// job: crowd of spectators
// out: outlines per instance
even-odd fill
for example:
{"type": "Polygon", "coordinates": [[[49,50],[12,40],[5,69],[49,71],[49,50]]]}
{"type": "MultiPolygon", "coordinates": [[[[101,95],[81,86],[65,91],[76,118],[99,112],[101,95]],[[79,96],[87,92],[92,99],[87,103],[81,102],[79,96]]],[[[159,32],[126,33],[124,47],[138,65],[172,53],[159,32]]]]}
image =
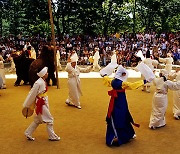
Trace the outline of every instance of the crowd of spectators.
{"type": "MultiPolygon", "coordinates": [[[[126,64],[126,66],[134,66],[137,60],[136,58],[136,54],[140,49],[145,57],[147,51],[149,50],[151,54],[151,58],[158,60],[159,57],[166,57],[167,52],[171,54],[174,60],[174,64],[180,64],[180,32],[174,33],[164,33],[158,34],[154,32],[148,32],[146,33],[137,33],[135,37],[130,33],[118,33],[107,36],[103,36],[99,35],[94,37],[85,35],[76,35],[72,36],[66,35],[60,39],[56,38],[57,51],[59,51],[60,55],[60,62],[66,62],[68,55],[72,50],[76,51],[79,58],[78,63],[82,65],[89,65],[89,57],[94,55],[94,49],[98,47],[100,56],[101,57],[99,62],[101,66],[106,66],[110,61],[113,51],[116,51],[117,57],[117,64],[126,64]]],[[[10,36],[6,38],[0,38],[0,48],[1,54],[4,59],[5,63],[11,62],[11,54],[17,50],[17,46],[22,46],[26,51],[30,45],[35,52],[37,57],[41,48],[45,44],[47,44],[49,39],[37,36],[38,37],[25,37],[20,34],[16,37],[10,36]]]]}

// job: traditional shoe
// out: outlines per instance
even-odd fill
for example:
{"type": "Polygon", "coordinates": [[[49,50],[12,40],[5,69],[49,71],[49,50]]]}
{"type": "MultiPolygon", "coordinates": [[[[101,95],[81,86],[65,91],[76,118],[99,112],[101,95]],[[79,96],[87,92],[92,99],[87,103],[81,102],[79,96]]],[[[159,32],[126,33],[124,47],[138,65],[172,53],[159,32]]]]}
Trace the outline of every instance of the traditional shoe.
{"type": "Polygon", "coordinates": [[[23,85],[29,85],[29,82],[24,82],[23,85]]]}
{"type": "Polygon", "coordinates": [[[118,139],[114,139],[112,143],[112,146],[120,146],[119,141],[118,143],[118,139]]]}
{"type": "Polygon", "coordinates": [[[16,83],[15,82],[14,86],[20,86],[20,84],[16,83]]]}
{"type": "Polygon", "coordinates": [[[31,136],[27,134],[24,135],[26,136],[27,140],[34,141],[36,139],[31,136]]]}
{"type": "Polygon", "coordinates": [[[76,108],[81,109],[81,106],[75,106],[76,108]]]}
{"type": "Polygon", "coordinates": [[[74,104],[66,100],[65,103],[69,106],[74,106],[74,104]]]}
{"type": "Polygon", "coordinates": [[[135,139],[137,137],[135,133],[132,138],[133,139],[135,139]]]}
{"type": "Polygon", "coordinates": [[[6,85],[4,84],[2,88],[2,89],[6,89],[6,85]]]}
{"type": "Polygon", "coordinates": [[[175,115],[174,117],[177,121],[178,120],[180,119],[180,116],[175,115]]]}
{"type": "Polygon", "coordinates": [[[155,130],[157,128],[154,126],[152,126],[149,128],[155,130]]]}
{"type": "Polygon", "coordinates": [[[57,138],[48,139],[51,141],[59,141],[60,139],[60,137],[55,137],[57,138]]]}
{"type": "Polygon", "coordinates": [[[150,93],[150,90],[146,90],[147,93],[150,93]]]}

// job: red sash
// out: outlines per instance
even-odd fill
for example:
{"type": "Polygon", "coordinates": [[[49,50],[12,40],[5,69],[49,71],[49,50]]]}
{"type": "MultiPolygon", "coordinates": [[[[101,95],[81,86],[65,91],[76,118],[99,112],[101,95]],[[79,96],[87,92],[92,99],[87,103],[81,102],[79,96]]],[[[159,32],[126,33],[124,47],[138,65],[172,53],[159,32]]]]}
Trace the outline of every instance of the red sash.
{"type": "MultiPolygon", "coordinates": [[[[45,103],[44,97],[42,97],[36,96],[37,100],[38,99],[36,103],[36,112],[37,116],[39,113],[42,114],[42,106],[46,104],[45,103]]],[[[48,88],[46,84],[46,89],[44,93],[47,92],[48,88]]]]}
{"type": "Polygon", "coordinates": [[[114,108],[114,99],[119,96],[116,94],[119,92],[125,92],[125,90],[124,89],[118,90],[114,90],[114,89],[110,91],[108,91],[108,95],[111,96],[111,97],[108,110],[107,117],[110,118],[113,110],[114,108]]]}

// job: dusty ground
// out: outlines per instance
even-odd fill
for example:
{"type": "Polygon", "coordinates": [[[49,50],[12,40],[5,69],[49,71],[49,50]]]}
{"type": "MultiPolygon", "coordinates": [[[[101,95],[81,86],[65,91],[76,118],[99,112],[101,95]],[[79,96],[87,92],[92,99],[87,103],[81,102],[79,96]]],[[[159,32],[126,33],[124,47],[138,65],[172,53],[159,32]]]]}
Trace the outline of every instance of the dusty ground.
{"type": "MultiPolygon", "coordinates": [[[[7,79],[7,89],[3,90],[0,90],[0,119],[1,123],[0,132],[0,147],[2,154],[23,153],[41,153],[50,154],[54,153],[69,154],[121,154],[139,154],[143,153],[152,154],[180,153],[179,143],[180,139],[180,121],[174,120],[172,113],[172,91],[169,91],[168,98],[169,96],[169,103],[166,115],[167,125],[163,128],[156,130],[150,130],[148,126],[151,109],[151,103],[154,87],[151,89],[151,93],[145,93],[141,91],[141,89],[126,92],[130,110],[135,121],[136,122],[141,124],[141,128],[134,128],[138,137],[134,140],[126,144],[119,147],[114,147],[110,148],[105,145],[105,137],[106,127],[105,118],[109,101],[109,97],[107,94],[108,88],[102,85],[102,79],[81,79],[83,95],[81,99],[82,110],[71,107],[69,107],[64,103],[66,99],[68,91],[67,86],[67,79],[60,79],[60,89],[56,89],[56,87],[49,87],[48,95],[49,97],[50,110],[54,118],[54,130],[62,139],[58,142],[49,142],[47,134],[45,124],[39,126],[33,135],[37,139],[33,142],[27,141],[24,135],[24,131],[32,121],[33,117],[27,119],[22,116],[21,111],[23,102],[27,95],[30,89],[29,86],[14,87],[13,84],[16,79],[7,79]]],[[[131,79],[128,81],[134,81],[138,79],[131,79]]]]}

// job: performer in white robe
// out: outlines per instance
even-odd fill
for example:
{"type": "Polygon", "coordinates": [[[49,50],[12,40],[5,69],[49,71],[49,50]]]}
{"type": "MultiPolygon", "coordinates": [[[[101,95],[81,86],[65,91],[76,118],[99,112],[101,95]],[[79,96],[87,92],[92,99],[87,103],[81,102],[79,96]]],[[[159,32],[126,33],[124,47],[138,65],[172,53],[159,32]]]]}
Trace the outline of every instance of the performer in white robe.
{"type": "Polygon", "coordinates": [[[0,74],[0,89],[3,88],[3,80],[0,74]]]}
{"type": "Polygon", "coordinates": [[[175,90],[179,90],[180,88],[180,81],[176,82],[174,82],[167,80],[168,75],[167,71],[163,70],[162,70],[159,78],[155,78],[153,81],[156,87],[156,90],[153,97],[152,106],[152,111],[151,113],[149,126],[151,129],[155,129],[159,127],[162,127],[166,125],[165,117],[165,113],[167,108],[168,103],[167,92],[168,94],[168,89],[175,90]]]}
{"type": "Polygon", "coordinates": [[[68,99],[64,102],[68,105],[72,105],[78,108],[79,109],[81,109],[80,103],[79,99],[82,94],[80,86],[80,77],[79,79],[80,72],[85,72],[83,73],[90,72],[92,68],[92,66],[88,66],[87,68],[81,68],[77,66],[77,57],[75,56],[71,56],[71,58],[69,58],[69,62],[68,62],[66,67],[65,70],[66,71],[68,72],[68,84],[69,94],[68,99]]]}
{"type": "Polygon", "coordinates": [[[165,58],[159,58],[159,61],[165,63],[166,64],[165,67],[165,71],[166,69],[168,73],[170,73],[172,69],[172,65],[174,60],[173,59],[171,56],[171,53],[167,53],[167,57],[165,58]]]}
{"type": "Polygon", "coordinates": [[[3,81],[3,84],[1,88],[6,89],[6,84],[5,75],[4,64],[4,60],[2,56],[0,54],[0,74],[3,81]]]}
{"type": "Polygon", "coordinates": [[[50,142],[51,141],[59,141],[60,139],[60,137],[56,135],[53,129],[53,118],[49,110],[49,106],[47,93],[47,85],[45,80],[47,79],[48,75],[47,70],[48,72],[48,68],[46,67],[44,67],[37,75],[40,77],[34,84],[27,97],[23,105],[24,108],[30,108],[34,102],[35,100],[35,104],[36,114],[34,118],[34,120],[30,125],[25,131],[25,136],[26,136],[28,140],[34,141],[36,139],[32,137],[32,134],[39,125],[39,124],[46,123],[47,125],[47,130],[50,142]]]}
{"type": "MultiPolygon", "coordinates": [[[[157,64],[152,61],[155,61],[151,59],[150,57],[150,53],[149,49],[146,53],[146,59],[143,60],[144,65],[145,63],[154,73],[154,64],[157,64]]],[[[142,91],[146,91],[146,92],[150,93],[151,82],[147,82],[147,83],[143,85],[142,91]]]]}
{"type": "Polygon", "coordinates": [[[56,53],[57,66],[58,70],[61,71],[62,69],[62,67],[60,61],[60,54],[59,50],[56,51],[57,55],[56,53]]]}
{"type": "Polygon", "coordinates": [[[116,50],[112,50],[114,51],[111,53],[113,53],[111,57],[111,63],[113,63],[117,64],[117,59],[116,50]]]}
{"type": "Polygon", "coordinates": [[[96,67],[97,68],[100,70],[101,68],[99,64],[100,55],[99,54],[98,48],[95,48],[95,53],[93,57],[94,60],[93,65],[93,70],[94,72],[96,67]]]}
{"type": "MultiPolygon", "coordinates": [[[[180,90],[176,91],[173,91],[173,114],[175,118],[175,119],[179,120],[180,118],[180,90]]],[[[180,70],[176,72],[176,76],[175,80],[178,81],[180,81],[180,70]]]]}

